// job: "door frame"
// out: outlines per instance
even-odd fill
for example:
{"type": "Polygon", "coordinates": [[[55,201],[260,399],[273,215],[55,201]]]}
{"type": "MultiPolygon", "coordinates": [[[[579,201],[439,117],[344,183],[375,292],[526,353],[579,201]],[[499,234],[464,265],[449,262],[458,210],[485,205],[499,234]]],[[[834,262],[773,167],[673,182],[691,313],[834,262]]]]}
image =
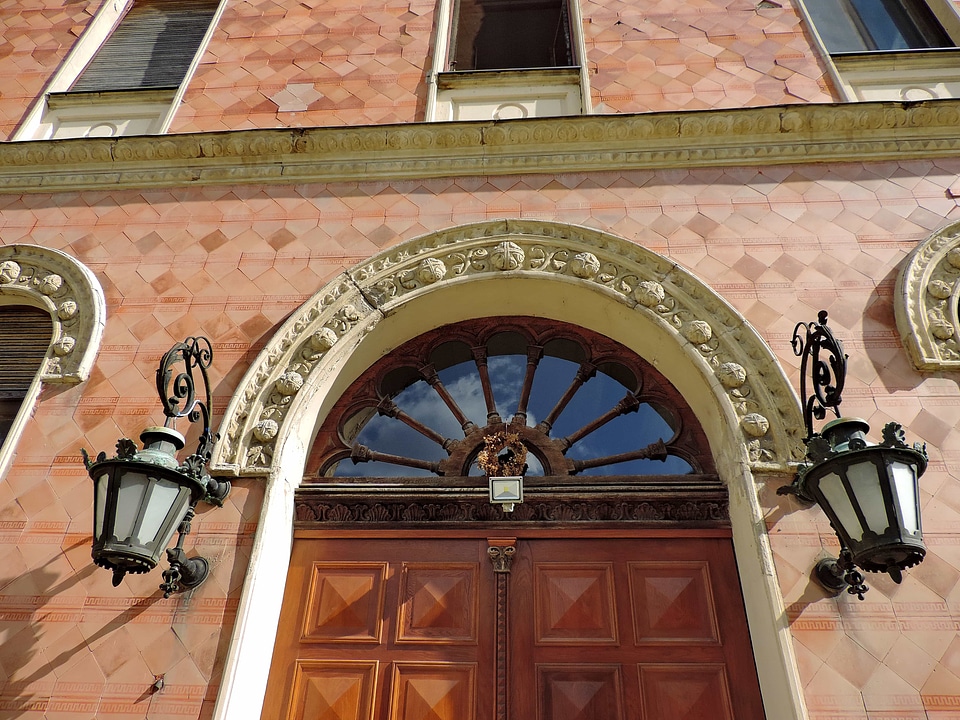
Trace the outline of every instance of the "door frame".
{"type": "Polygon", "coordinates": [[[375,360],[419,334],[442,325],[479,317],[521,314],[560,320],[599,332],[629,348],[657,367],[688,401],[705,430],[720,477],[727,487],[733,540],[766,714],[784,720],[803,720],[806,716],[801,682],[758,493],[763,484],[779,485],[790,479],[802,454],[803,425],[799,400],[772,350],[745,318],[714,291],[670,259],[607,233],[545,221],[499,220],[445,230],[401,243],[331,281],[287,321],[267,344],[236,391],[226,413],[211,468],[217,473],[264,477],[265,496],[214,714],[215,720],[258,719],[280,610],[295,521],[294,493],[301,482],[312,438],[339,395],[375,360]]]}

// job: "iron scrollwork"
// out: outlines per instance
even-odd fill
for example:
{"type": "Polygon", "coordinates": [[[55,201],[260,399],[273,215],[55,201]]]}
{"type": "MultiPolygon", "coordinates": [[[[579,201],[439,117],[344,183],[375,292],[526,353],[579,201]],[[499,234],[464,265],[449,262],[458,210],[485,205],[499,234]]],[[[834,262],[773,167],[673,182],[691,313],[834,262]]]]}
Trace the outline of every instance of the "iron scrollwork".
{"type": "Polygon", "coordinates": [[[804,417],[807,442],[814,436],[813,419],[823,420],[829,408],[840,418],[839,407],[846,377],[847,359],[842,342],[835,338],[827,324],[828,312],[821,309],[815,322],[797,324],[794,330],[791,345],[796,356],[801,357],[800,382],[801,396],[804,400],[804,417]],[[813,385],[811,393],[808,397],[807,382],[808,374],[813,385]]]}

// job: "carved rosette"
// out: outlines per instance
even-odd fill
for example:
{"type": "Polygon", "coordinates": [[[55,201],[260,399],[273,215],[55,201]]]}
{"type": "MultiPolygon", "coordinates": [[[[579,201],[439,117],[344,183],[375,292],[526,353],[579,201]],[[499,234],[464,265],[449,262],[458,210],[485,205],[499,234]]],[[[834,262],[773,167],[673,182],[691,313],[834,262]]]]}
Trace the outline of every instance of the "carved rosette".
{"type": "Polygon", "coordinates": [[[11,245],[0,248],[0,295],[10,295],[15,303],[19,298],[31,305],[44,308],[50,312],[54,328],[54,338],[41,369],[41,380],[52,383],[76,383],[88,378],[101,339],[105,320],[105,302],[101,286],[89,269],[63,252],[32,245],[11,245]]]}
{"type": "Polygon", "coordinates": [[[912,360],[919,369],[932,371],[945,370],[960,370],[960,320],[957,315],[960,299],[960,222],[955,222],[934,233],[910,254],[898,277],[895,308],[898,329],[912,360]]]}
{"type": "Polygon", "coordinates": [[[312,299],[278,333],[249,372],[227,414],[214,466],[255,475],[268,470],[275,441],[283,431],[283,419],[302,392],[283,395],[277,383],[284,374],[295,370],[304,379],[324,365],[341,344],[332,337],[360,331],[358,339],[384,315],[398,310],[410,293],[433,292],[451,282],[509,272],[538,276],[565,276],[636,310],[688,344],[689,349],[716,374],[718,391],[723,392],[741,422],[741,431],[751,462],[768,467],[784,467],[803,458],[803,426],[799,404],[778,363],[761,340],[738,313],[701,282],[669,260],[627,241],[593,230],[542,221],[499,220],[448,230],[401,244],[352,269],[349,282],[340,278],[312,299]],[[253,428],[265,418],[276,422],[281,431],[272,440],[262,440],[253,428]],[[756,435],[756,424],[743,419],[752,414],[765,418],[769,429],[756,435]],[[765,382],[754,385],[749,378],[763,377],[765,382]]]}

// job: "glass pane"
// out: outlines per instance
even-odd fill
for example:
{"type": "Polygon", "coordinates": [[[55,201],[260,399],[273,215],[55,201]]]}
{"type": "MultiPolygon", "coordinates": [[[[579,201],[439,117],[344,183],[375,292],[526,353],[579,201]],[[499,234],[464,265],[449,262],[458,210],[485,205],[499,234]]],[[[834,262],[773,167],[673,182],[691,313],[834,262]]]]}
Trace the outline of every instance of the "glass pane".
{"type": "Polygon", "coordinates": [[[334,467],[332,475],[336,477],[370,477],[374,478],[385,477],[435,477],[435,474],[427,470],[375,461],[354,464],[349,458],[341,461],[334,467]]]}
{"type": "MultiPolygon", "coordinates": [[[[524,379],[526,374],[527,361],[525,356],[516,355],[493,356],[488,359],[488,368],[498,413],[505,421],[511,419],[517,410],[524,379]]],[[[531,425],[529,413],[527,424],[531,425]]]]}
{"type": "Polygon", "coordinates": [[[528,425],[533,426],[545,419],[572,383],[579,368],[579,363],[555,357],[544,356],[538,365],[534,380],[528,405],[528,425]]]}
{"type": "Polygon", "coordinates": [[[867,44],[860,31],[856,22],[856,15],[843,0],[805,0],[806,7],[812,18],[814,24],[828,51],[832,53],[849,52],[860,52],[872,49],[867,44]]]}
{"type": "MultiPolygon", "coordinates": [[[[567,456],[573,459],[587,460],[625,453],[644,448],[658,441],[668,442],[675,432],[652,405],[643,403],[636,413],[620,415],[575,443],[567,452],[567,456]]],[[[655,474],[685,474],[692,471],[691,466],[681,458],[669,456],[666,461],[646,459],[630,460],[615,464],[586,469],[581,472],[589,475],[624,474],[650,475],[655,474]]]]}
{"type": "MultiPolygon", "coordinates": [[[[439,376],[445,387],[463,413],[479,427],[485,427],[487,423],[487,412],[481,382],[475,363],[471,361],[453,366],[439,372],[439,376]]],[[[452,432],[444,433],[447,437],[462,438],[464,433],[454,419],[452,432]]],[[[438,427],[439,432],[445,432],[438,427]]],[[[430,391],[436,394],[431,387],[430,391]]]]}
{"type": "Polygon", "coordinates": [[[563,0],[458,0],[456,11],[456,38],[450,70],[479,70],[570,66],[572,62],[568,23],[563,12],[563,0]]]}
{"type": "Polygon", "coordinates": [[[853,494],[857,500],[870,530],[881,536],[886,531],[890,524],[878,473],[878,467],[871,460],[852,465],[848,468],[847,475],[853,494]]]}
{"type": "Polygon", "coordinates": [[[149,482],[144,474],[127,470],[120,479],[114,531],[115,536],[118,540],[123,541],[131,537],[149,482]]]}
{"type": "MultiPolygon", "coordinates": [[[[181,487],[173,482],[163,479],[154,479],[154,485],[148,499],[148,503],[138,532],[139,542],[144,545],[156,542],[158,533],[169,512],[177,506],[178,497],[181,493],[181,487]]],[[[185,496],[190,494],[187,489],[183,487],[182,492],[185,496]]],[[[186,510],[186,503],[181,501],[182,508],[186,510]]]]}
{"type": "Polygon", "coordinates": [[[839,476],[835,473],[830,473],[821,478],[819,485],[820,491],[826,499],[843,528],[854,541],[862,541],[863,531],[856,513],[839,476]]]}
{"type": "MultiPolygon", "coordinates": [[[[441,460],[447,456],[442,446],[397,419],[383,416],[373,416],[358,436],[357,442],[379,452],[406,457],[432,461],[441,460]]],[[[411,412],[411,416],[429,425],[432,418],[428,415],[415,416],[411,412]]]]}
{"type": "Polygon", "coordinates": [[[95,481],[94,516],[94,539],[98,540],[101,536],[103,532],[103,528],[107,491],[110,476],[109,473],[102,473],[95,481]]]}
{"type": "Polygon", "coordinates": [[[905,529],[912,534],[917,534],[920,530],[920,523],[916,476],[916,465],[894,462],[891,467],[893,473],[894,487],[900,508],[900,513],[905,529]]]}

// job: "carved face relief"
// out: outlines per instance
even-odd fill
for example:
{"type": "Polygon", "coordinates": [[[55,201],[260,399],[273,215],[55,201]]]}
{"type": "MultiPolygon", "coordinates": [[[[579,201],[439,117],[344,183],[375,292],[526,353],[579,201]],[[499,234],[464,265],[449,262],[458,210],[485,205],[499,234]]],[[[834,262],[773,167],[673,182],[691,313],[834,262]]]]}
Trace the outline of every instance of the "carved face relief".
{"type": "Polygon", "coordinates": [[[7,260],[0,263],[0,284],[9,284],[16,281],[20,276],[21,270],[20,265],[16,262],[11,260],[7,260]]]}

